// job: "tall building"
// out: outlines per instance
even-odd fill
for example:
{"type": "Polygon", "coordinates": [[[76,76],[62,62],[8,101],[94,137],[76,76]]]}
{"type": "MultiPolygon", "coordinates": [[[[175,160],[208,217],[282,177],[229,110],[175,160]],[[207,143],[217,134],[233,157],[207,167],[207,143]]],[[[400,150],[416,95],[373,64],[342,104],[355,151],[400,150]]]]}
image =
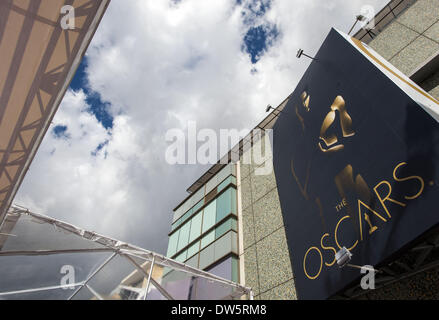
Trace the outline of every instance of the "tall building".
{"type": "MultiPolygon", "coordinates": [[[[296,289],[295,276],[291,261],[291,251],[288,245],[275,174],[261,175],[254,173],[259,167],[273,167],[271,147],[261,136],[249,134],[221,160],[212,167],[188,188],[189,195],[174,211],[174,217],[169,239],[168,256],[185,263],[239,282],[252,288],[256,299],[300,299],[296,289]],[[247,162],[255,150],[265,152],[265,163],[247,162]],[[231,161],[238,154],[239,162],[231,161]],[[229,160],[229,164],[224,166],[224,160],[229,160]]],[[[367,44],[407,76],[435,98],[439,99],[439,0],[392,0],[376,15],[374,28],[368,30],[362,29],[353,36],[367,44]]],[[[415,246],[406,248],[404,254],[386,262],[382,267],[384,274],[377,282],[376,290],[364,291],[354,287],[343,288],[332,298],[405,299],[418,299],[439,298],[439,265],[435,249],[439,243],[438,230],[434,229],[415,246]]],[[[272,128],[276,122],[279,114],[289,101],[290,95],[255,128],[264,130],[272,128]]]]}
{"type": "Polygon", "coordinates": [[[175,208],[172,229],[169,235],[169,240],[167,256],[191,266],[205,270],[232,281],[238,282],[239,277],[238,266],[239,255],[238,244],[237,165],[230,163],[224,167],[204,184],[200,186],[175,208]]]}

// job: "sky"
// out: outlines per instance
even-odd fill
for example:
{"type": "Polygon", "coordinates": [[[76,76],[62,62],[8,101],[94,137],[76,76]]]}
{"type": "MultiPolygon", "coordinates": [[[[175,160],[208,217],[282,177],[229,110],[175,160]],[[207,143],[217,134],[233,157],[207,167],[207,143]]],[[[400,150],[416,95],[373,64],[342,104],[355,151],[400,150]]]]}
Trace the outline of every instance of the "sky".
{"type": "Polygon", "coordinates": [[[264,118],[267,104],[276,106],[292,92],[309,64],[306,58],[296,59],[296,52],[300,47],[309,55],[314,55],[332,26],[347,33],[363,5],[372,5],[377,13],[388,1],[384,0],[162,0],[112,0],[109,7],[63,100],[14,201],[34,211],[164,254],[166,250],[173,209],[187,196],[186,189],[210,166],[202,165],[170,165],[165,162],[165,152],[170,143],[165,140],[166,131],[174,128],[186,130],[188,121],[196,121],[197,129],[251,129],[264,118]]]}

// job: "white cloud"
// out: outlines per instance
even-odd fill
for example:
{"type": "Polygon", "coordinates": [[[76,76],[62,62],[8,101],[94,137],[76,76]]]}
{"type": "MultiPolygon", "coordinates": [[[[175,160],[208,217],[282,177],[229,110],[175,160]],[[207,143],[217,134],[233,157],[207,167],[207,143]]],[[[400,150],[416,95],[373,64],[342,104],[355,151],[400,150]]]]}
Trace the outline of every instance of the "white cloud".
{"type": "Polygon", "coordinates": [[[243,38],[250,25],[244,23],[241,13],[243,7],[230,0],[184,0],[180,2],[143,0],[113,0],[88,51],[89,67],[87,71],[91,88],[100,93],[103,99],[111,103],[111,111],[114,116],[114,126],[110,133],[88,112],[84,93],[68,91],[53,122],[67,126],[70,139],[56,139],[51,133],[46,136],[15,201],[49,215],[162,252],[166,249],[172,209],[185,195],[184,191],[207,167],[167,165],[164,161],[166,147],[165,134],[169,128],[185,128],[187,120],[196,120],[199,128],[251,128],[264,117],[266,104],[278,105],[293,89],[310,61],[304,59],[296,60],[295,55],[299,47],[311,54],[315,53],[332,25],[346,32],[354,21],[354,16],[363,4],[370,4],[379,9],[388,1],[382,0],[337,0],[327,1],[293,0],[273,1],[267,14],[251,19],[253,25],[275,24],[280,34],[256,65],[252,65],[248,54],[242,51],[243,38]],[[91,154],[99,144],[108,140],[108,144],[95,156],[91,154]]]}

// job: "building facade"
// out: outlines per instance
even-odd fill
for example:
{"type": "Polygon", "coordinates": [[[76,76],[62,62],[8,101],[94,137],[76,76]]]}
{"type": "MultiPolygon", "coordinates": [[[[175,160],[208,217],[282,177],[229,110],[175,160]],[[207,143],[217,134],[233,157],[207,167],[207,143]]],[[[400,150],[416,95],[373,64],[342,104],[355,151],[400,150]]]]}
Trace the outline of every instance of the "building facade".
{"type": "MultiPolygon", "coordinates": [[[[226,165],[216,164],[187,190],[192,194],[176,208],[169,243],[168,256],[196,267],[216,273],[216,268],[221,269],[223,276],[252,288],[256,299],[297,299],[294,278],[279,199],[274,171],[267,175],[258,174],[258,167],[272,168],[272,155],[269,140],[250,135],[228,153],[230,159],[239,154],[239,161],[226,165]],[[264,154],[264,162],[256,162],[252,156],[255,150],[264,154]],[[189,225],[189,220],[196,228],[193,235],[189,225]],[[208,206],[216,206],[216,218],[213,218],[214,209],[208,206]],[[204,228],[204,216],[208,224],[204,228]],[[179,235],[183,237],[180,245],[179,235]]],[[[361,29],[354,37],[366,43],[433,96],[439,99],[439,0],[393,0],[376,16],[374,29],[369,30],[361,29]]],[[[394,276],[392,281],[377,285],[377,289],[354,295],[342,294],[336,298],[379,299],[439,299],[439,267],[421,269],[405,264],[406,272],[394,276]]],[[[270,129],[275,123],[277,115],[275,110],[256,127],[260,129],[270,129]]],[[[276,110],[281,111],[288,101],[288,97],[276,110]]],[[[414,266],[420,266],[421,262],[417,260],[414,266]]]]}
{"type": "MultiPolygon", "coordinates": [[[[231,163],[223,168],[206,183],[188,197],[175,209],[171,232],[169,234],[169,240],[167,256],[191,266],[205,270],[232,281],[238,282],[239,278],[238,265],[238,240],[237,191],[236,164],[231,163]]],[[[164,275],[165,280],[168,275],[164,275]]]]}

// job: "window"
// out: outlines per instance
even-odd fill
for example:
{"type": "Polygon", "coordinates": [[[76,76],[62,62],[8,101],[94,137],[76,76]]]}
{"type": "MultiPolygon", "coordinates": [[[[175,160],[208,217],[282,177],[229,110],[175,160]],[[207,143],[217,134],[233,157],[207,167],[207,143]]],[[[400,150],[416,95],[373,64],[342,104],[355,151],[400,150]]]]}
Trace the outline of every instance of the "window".
{"type": "Polygon", "coordinates": [[[213,246],[214,246],[214,255],[215,261],[218,260],[231,252],[232,252],[232,233],[234,233],[235,232],[230,232],[225,235],[216,241],[213,246]]]}
{"type": "Polygon", "coordinates": [[[188,249],[187,258],[189,258],[193,256],[195,254],[199,252],[200,248],[200,241],[197,241],[195,244],[191,245],[188,249]]]}
{"type": "Polygon", "coordinates": [[[201,208],[204,204],[204,198],[198,202],[193,208],[192,211],[195,212],[201,208]]]}
{"type": "Polygon", "coordinates": [[[239,281],[239,263],[238,259],[234,257],[232,257],[232,281],[238,283],[239,281]]]}
{"type": "MultiPolygon", "coordinates": [[[[185,264],[193,267],[198,268],[198,263],[199,255],[197,254],[195,255],[191,258],[185,262],[185,264]]],[[[189,251],[188,253],[188,258],[189,256],[189,251]]]]}
{"type": "Polygon", "coordinates": [[[212,231],[205,235],[204,236],[201,240],[201,249],[207,246],[215,240],[215,230],[212,230],[212,231]]]}
{"type": "Polygon", "coordinates": [[[211,273],[220,277],[236,282],[238,282],[238,259],[235,257],[230,257],[225,260],[211,268],[206,271],[210,273],[211,273]]]}
{"type": "Polygon", "coordinates": [[[179,262],[184,262],[187,258],[187,250],[185,250],[176,257],[175,260],[179,262]]]}
{"type": "Polygon", "coordinates": [[[188,222],[180,228],[180,232],[177,250],[178,251],[184,248],[188,244],[190,229],[190,221],[188,222]]]}
{"type": "Polygon", "coordinates": [[[229,176],[229,177],[218,185],[217,190],[218,193],[230,184],[232,184],[231,183],[236,185],[236,178],[233,176],[229,176]]]}
{"type": "Polygon", "coordinates": [[[200,252],[200,256],[199,267],[200,269],[204,269],[215,261],[214,252],[214,247],[213,245],[205,248],[200,252]]]}
{"type": "Polygon", "coordinates": [[[217,200],[213,200],[208,206],[207,205],[204,209],[203,223],[202,232],[203,233],[205,232],[215,224],[216,208],[216,204],[217,200]]]}
{"type": "Polygon", "coordinates": [[[174,232],[169,238],[167,256],[169,257],[173,256],[177,251],[177,247],[179,235],[180,230],[174,232]]]}
{"type": "Polygon", "coordinates": [[[216,222],[220,221],[224,218],[231,213],[235,213],[236,215],[236,190],[233,188],[229,188],[224,192],[216,199],[217,201],[217,211],[216,222]]]}
{"type": "Polygon", "coordinates": [[[189,243],[191,242],[201,235],[201,231],[202,215],[202,211],[200,212],[192,218],[191,223],[190,234],[189,239],[189,243]]]}
{"type": "Polygon", "coordinates": [[[237,223],[236,219],[232,218],[231,218],[227,220],[220,225],[216,227],[215,232],[215,239],[217,239],[219,238],[226,233],[231,230],[233,230],[237,231],[237,223]]]}
{"type": "Polygon", "coordinates": [[[215,189],[217,185],[230,175],[235,175],[235,165],[231,163],[230,163],[222,169],[213,177],[206,183],[206,194],[210,192],[211,190],[215,189]]]}
{"type": "Polygon", "coordinates": [[[192,214],[193,213],[193,209],[188,210],[186,213],[185,213],[181,219],[181,222],[183,222],[187,220],[192,214]]]}

